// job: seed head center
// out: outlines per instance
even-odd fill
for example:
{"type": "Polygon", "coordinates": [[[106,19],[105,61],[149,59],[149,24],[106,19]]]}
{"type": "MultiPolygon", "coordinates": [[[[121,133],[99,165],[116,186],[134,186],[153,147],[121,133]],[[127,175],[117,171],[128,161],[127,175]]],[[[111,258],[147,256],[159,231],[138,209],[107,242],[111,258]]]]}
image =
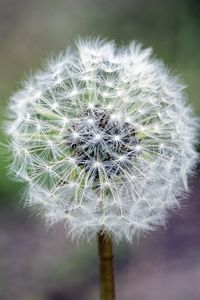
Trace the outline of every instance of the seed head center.
{"type": "Polygon", "coordinates": [[[133,161],[139,154],[140,145],[140,141],[137,137],[137,133],[135,127],[130,123],[122,119],[121,115],[116,112],[112,112],[92,105],[92,107],[90,107],[79,116],[78,121],[76,120],[70,128],[65,136],[66,144],[70,148],[72,156],[74,156],[78,165],[82,166],[88,170],[95,166],[103,166],[108,176],[121,173],[123,168],[127,169],[133,161]]]}

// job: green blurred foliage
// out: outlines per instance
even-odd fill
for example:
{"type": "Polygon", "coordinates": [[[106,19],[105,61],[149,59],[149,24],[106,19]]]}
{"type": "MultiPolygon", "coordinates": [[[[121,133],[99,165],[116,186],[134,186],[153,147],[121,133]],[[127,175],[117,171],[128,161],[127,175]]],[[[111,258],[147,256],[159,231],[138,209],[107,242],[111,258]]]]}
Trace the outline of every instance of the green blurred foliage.
{"type": "MultiPolygon", "coordinates": [[[[189,99],[195,109],[196,114],[200,114],[199,88],[200,68],[200,5],[198,0],[128,0],[124,1],[116,0],[103,1],[81,0],[56,0],[33,1],[29,0],[0,0],[0,36],[1,40],[0,55],[0,84],[1,108],[0,115],[1,121],[5,120],[6,114],[6,104],[12,92],[20,87],[20,81],[25,78],[25,74],[31,73],[41,65],[41,61],[48,55],[62,50],[73,43],[77,37],[94,36],[106,37],[117,41],[119,45],[124,45],[131,40],[135,39],[141,42],[147,47],[151,46],[158,57],[163,58],[174,74],[181,74],[181,78],[186,82],[189,99]]],[[[11,182],[5,174],[9,163],[7,147],[1,147],[0,174],[0,200],[2,204],[14,204],[21,196],[19,192],[22,188],[21,184],[11,182]]],[[[1,132],[0,137],[3,144],[7,143],[5,136],[1,132]]]]}

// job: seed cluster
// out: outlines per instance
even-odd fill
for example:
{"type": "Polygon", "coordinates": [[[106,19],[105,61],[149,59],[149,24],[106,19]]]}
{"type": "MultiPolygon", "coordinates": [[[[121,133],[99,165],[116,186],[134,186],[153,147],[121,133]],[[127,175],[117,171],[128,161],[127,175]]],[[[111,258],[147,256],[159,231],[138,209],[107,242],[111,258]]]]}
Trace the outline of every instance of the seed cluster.
{"type": "Polygon", "coordinates": [[[23,88],[11,98],[9,109],[9,119],[6,129],[10,139],[10,148],[13,158],[11,174],[19,180],[27,183],[26,204],[37,208],[50,224],[64,220],[70,229],[70,233],[76,237],[90,237],[102,230],[119,240],[123,238],[130,240],[146,231],[152,230],[165,221],[168,210],[178,206],[182,195],[188,189],[187,182],[197,161],[195,146],[197,133],[197,122],[193,117],[191,108],[186,105],[183,85],[171,75],[162,62],[153,58],[151,49],[143,49],[141,45],[135,42],[121,49],[117,48],[114,43],[97,39],[79,42],[74,52],[68,52],[48,61],[45,68],[25,82],[23,88]]]}
{"type": "Polygon", "coordinates": [[[139,154],[140,142],[136,135],[137,133],[133,125],[123,120],[119,122],[115,122],[109,112],[99,107],[95,107],[92,109],[88,109],[79,120],[72,125],[67,135],[65,135],[66,145],[73,149],[74,159],[78,165],[83,166],[88,172],[92,166],[96,166],[91,175],[94,176],[98,176],[98,172],[99,168],[103,167],[108,177],[121,174],[131,166],[131,160],[139,154]]]}

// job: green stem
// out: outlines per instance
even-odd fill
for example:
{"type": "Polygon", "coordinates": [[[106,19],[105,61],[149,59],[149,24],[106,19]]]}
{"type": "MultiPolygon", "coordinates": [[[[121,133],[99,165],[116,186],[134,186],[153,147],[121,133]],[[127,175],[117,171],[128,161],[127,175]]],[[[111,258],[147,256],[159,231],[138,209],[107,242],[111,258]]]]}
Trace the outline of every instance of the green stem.
{"type": "Polygon", "coordinates": [[[98,248],[99,252],[100,270],[100,300],[114,300],[115,298],[114,276],[113,258],[112,239],[104,233],[101,230],[98,234],[98,248]]]}

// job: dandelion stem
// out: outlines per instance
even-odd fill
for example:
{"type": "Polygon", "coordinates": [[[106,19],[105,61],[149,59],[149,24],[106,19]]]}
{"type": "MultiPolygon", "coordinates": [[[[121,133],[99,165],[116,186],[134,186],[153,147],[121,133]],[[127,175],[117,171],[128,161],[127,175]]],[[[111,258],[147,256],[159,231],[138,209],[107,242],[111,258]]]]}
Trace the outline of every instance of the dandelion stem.
{"type": "Polygon", "coordinates": [[[113,254],[112,243],[112,239],[108,236],[102,231],[101,230],[98,234],[98,246],[100,265],[100,300],[114,300],[115,298],[114,277],[113,254]]]}

